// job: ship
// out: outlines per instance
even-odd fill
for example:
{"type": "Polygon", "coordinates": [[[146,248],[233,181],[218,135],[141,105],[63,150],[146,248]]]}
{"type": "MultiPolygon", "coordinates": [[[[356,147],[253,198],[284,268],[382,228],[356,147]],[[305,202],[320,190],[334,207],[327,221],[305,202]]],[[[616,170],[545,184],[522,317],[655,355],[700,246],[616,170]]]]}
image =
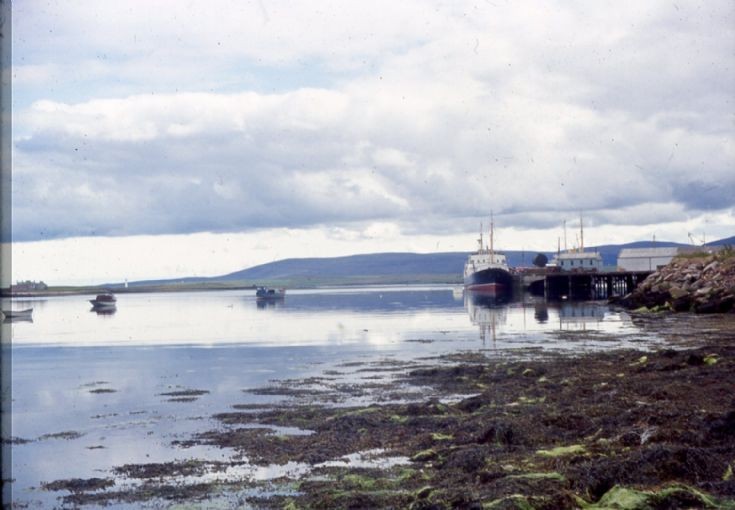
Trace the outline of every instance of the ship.
{"type": "Polygon", "coordinates": [[[483,243],[483,235],[481,226],[477,252],[469,255],[464,267],[464,286],[466,290],[485,292],[498,294],[511,292],[513,283],[506,257],[503,253],[495,251],[493,243],[494,223],[491,214],[489,246],[485,247],[483,243]]]}

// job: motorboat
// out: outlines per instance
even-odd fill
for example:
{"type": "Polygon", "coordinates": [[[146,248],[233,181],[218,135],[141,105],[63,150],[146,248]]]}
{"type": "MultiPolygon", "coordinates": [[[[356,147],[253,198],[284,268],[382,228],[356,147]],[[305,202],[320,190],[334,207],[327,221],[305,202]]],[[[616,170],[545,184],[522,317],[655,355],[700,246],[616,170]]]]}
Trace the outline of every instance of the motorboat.
{"type": "Polygon", "coordinates": [[[108,293],[96,295],[96,299],[90,300],[94,310],[112,309],[116,307],[116,298],[112,293],[108,293]]]}

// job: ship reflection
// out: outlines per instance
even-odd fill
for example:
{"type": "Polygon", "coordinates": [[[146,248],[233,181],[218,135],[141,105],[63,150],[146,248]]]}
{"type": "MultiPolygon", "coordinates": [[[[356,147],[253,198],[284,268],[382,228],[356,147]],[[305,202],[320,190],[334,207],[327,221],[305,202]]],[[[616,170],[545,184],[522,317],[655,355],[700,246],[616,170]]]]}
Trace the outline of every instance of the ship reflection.
{"type": "Polygon", "coordinates": [[[496,340],[496,328],[500,325],[506,323],[507,305],[510,301],[512,296],[502,293],[470,291],[465,291],[465,305],[472,323],[478,327],[480,331],[480,337],[484,345],[489,337],[494,344],[496,340]]]}

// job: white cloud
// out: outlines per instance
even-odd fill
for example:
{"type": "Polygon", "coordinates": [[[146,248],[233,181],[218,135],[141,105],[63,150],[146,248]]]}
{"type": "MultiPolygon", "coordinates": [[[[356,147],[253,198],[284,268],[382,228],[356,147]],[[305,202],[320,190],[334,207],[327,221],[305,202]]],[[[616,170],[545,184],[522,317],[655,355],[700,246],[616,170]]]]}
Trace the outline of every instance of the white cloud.
{"type": "Polygon", "coordinates": [[[730,1],[627,4],[616,2],[451,3],[400,2],[221,2],[188,5],[177,2],[94,2],[24,3],[14,5],[14,70],[18,78],[14,157],[14,223],[16,239],[28,240],[93,235],[130,235],[330,228],[329,237],[360,238],[367,225],[390,226],[403,236],[445,236],[471,230],[492,208],[507,228],[534,234],[583,209],[600,231],[617,238],[616,227],[647,235],[659,225],[682,225],[689,218],[731,218],[735,197],[735,128],[732,123],[735,70],[731,64],[735,43],[735,7],[730,1]]]}

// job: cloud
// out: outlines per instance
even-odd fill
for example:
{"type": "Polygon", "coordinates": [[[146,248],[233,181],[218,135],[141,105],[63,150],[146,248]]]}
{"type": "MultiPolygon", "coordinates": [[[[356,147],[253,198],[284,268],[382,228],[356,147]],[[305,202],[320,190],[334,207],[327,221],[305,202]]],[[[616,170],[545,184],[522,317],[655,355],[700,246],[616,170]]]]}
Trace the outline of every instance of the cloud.
{"type": "Polygon", "coordinates": [[[470,227],[492,210],[511,228],[546,228],[582,210],[597,225],[651,225],[712,212],[728,213],[735,204],[735,129],[732,123],[735,70],[729,64],[735,44],[732,3],[647,2],[640,6],[541,2],[533,4],[452,4],[290,3],[261,1],[250,4],[223,2],[213,6],[135,3],[24,4],[15,18],[17,67],[34,99],[15,113],[13,222],[16,241],[82,236],[251,231],[255,229],[325,227],[364,231],[364,225],[387,225],[413,235],[443,233],[470,227]],[[55,84],[50,90],[38,85],[45,80],[55,84]]]}

